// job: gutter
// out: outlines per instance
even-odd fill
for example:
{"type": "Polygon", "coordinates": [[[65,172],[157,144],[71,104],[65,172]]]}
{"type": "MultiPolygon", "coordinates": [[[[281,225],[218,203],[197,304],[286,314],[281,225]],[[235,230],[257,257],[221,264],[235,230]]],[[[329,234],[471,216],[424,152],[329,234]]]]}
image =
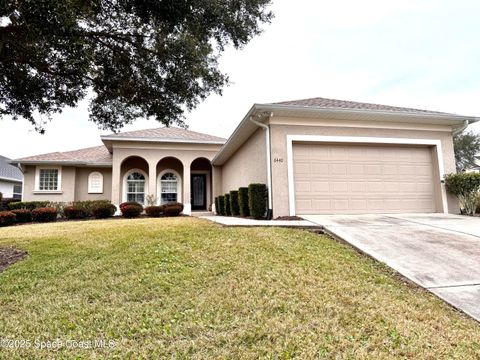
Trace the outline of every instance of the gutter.
{"type": "MultiPolygon", "coordinates": [[[[273,205],[272,198],[272,191],[271,156],[271,149],[270,130],[270,126],[256,120],[251,115],[248,120],[265,130],[266,148],[266,153],[267,157],[266,161],[267,169],[267,178],[268,202],[267,219],[271,220],[272,214],[273,205]]],[[[273,115],[272,111],[271,113],[263,113],[257,114],[257,117],[260,118],[264,117],[270,119],[273,115]]]]}
{"type": "Polygon", "coordinates": [[[457,135],[463,132],[468,126],[471,123],[477,122],[477,120],[474,120],[470,122],[469,120],[464,120],[463,124],[462,124],[458,126],[453,126],[452,129],[453,130],[452,133],[453,135],[457,135]]]}
{"type": "Polygon", "coordinates": [[[213,144],[222,145],[226,142],[222,140],[199,140],[177,139],[146,138],[132,137],[125,137],[105,136],[101,136],[101,141],[129,141],[142,142],[173,143],[182,143],[205,144],[213,144]]]}

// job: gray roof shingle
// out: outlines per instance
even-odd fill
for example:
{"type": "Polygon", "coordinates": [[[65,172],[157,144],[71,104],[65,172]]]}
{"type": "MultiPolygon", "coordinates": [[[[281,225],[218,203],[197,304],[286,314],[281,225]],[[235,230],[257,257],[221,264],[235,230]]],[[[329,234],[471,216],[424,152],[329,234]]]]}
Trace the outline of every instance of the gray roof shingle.
{"type": "Polygon", "coordinates": [[[23,174],[20,169],[13,165],[9,163],[10,159],[6,157],[0,155],[0,178],[7,179],[11,179],[21,181],[23,181],[23,174]]]}
{"type": "Polygon", "coordinates": [[[448,113],[433,111],[402,107],[391,106],[371,103],[367,103],[350,101],[318,97],[307,99],[288,101],[274,103],[274,105],[283,105],[303,107],[320,108],[347,110],[361,110],[384,111],[427,114],[436,115],[453,115],[448,113]]]}
{"type": "Polygon", "coordinates": [[[92,147],[71,151],[63,152],[56,152],[26,157],[18,159],[15,159],[15,161],[22,162],[50,161],[87,163],[90,164],[107,164],[112,162],[112,156],[104,145],[100,146],[92,147]]]}
{"type": "Polygon", "coordinates": [[[173,141],[176,140],[182,141],[217,142],[221,143],[226,141],[226,139],[219,137],[184,129],[175,127],[161,127],[159,128],[131,131],[108,135],[101,138],[117,138],[120,140],[123,138],[127,138],[152,139],[173,141]]]}

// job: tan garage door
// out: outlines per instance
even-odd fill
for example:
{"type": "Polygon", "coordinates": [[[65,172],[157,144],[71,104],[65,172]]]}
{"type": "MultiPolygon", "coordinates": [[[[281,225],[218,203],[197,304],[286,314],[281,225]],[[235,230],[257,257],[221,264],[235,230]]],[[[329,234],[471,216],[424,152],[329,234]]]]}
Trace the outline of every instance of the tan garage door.
{"type": "Polygon", "coordinates": [[[398,146],[350,145],[299,143],[293,145],[295,202],[297,214],[339,214],[372,213],[429,212],[436,212],[433,162],[431,147],[398,146]]]}

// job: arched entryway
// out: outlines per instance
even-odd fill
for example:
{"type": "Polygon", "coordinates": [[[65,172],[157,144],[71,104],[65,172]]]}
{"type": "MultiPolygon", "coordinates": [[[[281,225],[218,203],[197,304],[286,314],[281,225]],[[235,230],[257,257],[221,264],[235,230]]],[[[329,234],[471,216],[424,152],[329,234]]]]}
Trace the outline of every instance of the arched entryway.
{"type": "Polygon", "coordinates": [[[130,201],[134,201],[144,205],[146,197],[149,193],[149,177],[148,179],[149,167],[147,161],[141,157],[137,156],[132,156],[123,160],[121,167],[121,177],[122,181],[121,186],[122,202],[130,201]]]}
{"type": "Polygon", "coordinates": [[[210,209],[212,202],[211,198],[212,190],[212,183],[211,179],[212,175],[212,167],[210,161],[204,157],[199,157],[192,162],[190,166],[191,203],[191,207],[192,211],[206,211],[210,209]]]}
{"type": "Polygon", "coordinates": [[[174,157],[167,157],[162,159],[158,162],[156,171],[157,177],[157,197],[159,205],[172,202],[184,202],[183,185],[183,165],[181,161],[174,157]]]}

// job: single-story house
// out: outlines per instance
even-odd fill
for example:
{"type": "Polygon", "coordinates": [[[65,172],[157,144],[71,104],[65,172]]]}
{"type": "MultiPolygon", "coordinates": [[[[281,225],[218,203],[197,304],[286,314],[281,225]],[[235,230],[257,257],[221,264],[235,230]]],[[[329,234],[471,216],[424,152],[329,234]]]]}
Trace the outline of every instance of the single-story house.
{"type": "Polygon", "coordinates": [[[10,163],[11,159],[0,155],[0,192],[3,198],[11,198],[21,200],[22,198],[22,193],[23,173],[19,168],[15,166],[10,163]]]}
{"type": "Polygon", "coordinates": [[[186,215],[196,210],[204,211],[213,205],[215,197],[251,183],[265,183],[268,188],[268,205],[275,216],[314,214],[400,213],[423,212],[459,212],[458,204],[455,198],[446,193],[442,180],[445,173],[455,172],[455,167],[452,134],[462,130],[477,118],[440,112],[321,98],[266,104],[254,104],[228,139],[172,127],[128,132],[102,136],[103,146],[34,156],[13,160],[23,168],[25,177],[24,200],[77,201],[81,200],[110,199],[115,205],[127,201],[145,202],[148,195],[152,195],[160,202],[179,201],[184,203],[186,215]]]}

